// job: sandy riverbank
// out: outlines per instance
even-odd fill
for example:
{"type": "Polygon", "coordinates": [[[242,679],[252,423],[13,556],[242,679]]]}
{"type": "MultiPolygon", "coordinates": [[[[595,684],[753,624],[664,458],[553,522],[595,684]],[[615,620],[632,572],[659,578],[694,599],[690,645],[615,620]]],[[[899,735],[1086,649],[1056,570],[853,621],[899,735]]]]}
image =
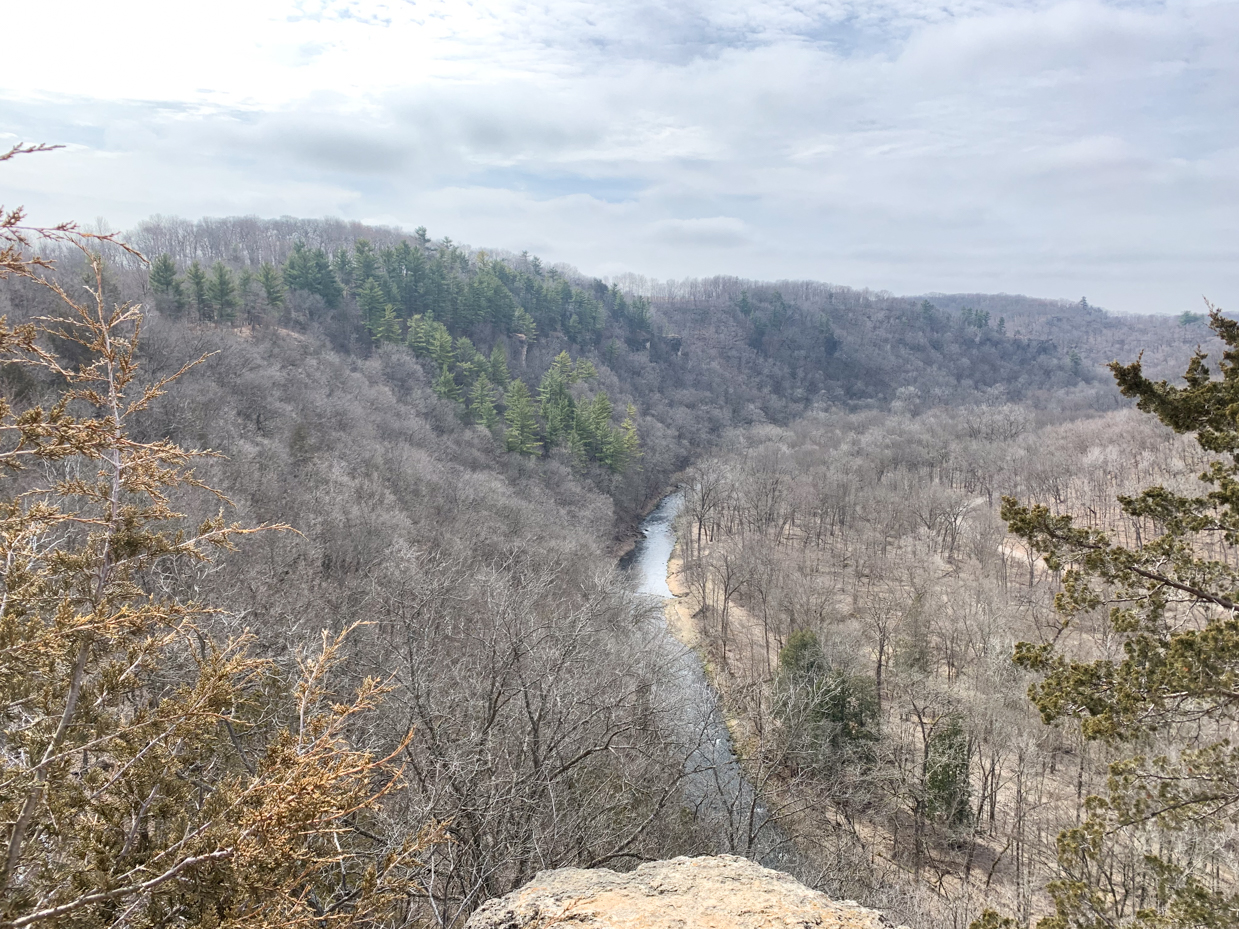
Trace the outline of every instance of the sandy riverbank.
{"type": "Polygon", "coordinates": [[[665,612],[668,627],[677,640],[686,646],[695,649],[700,645],[700,636],[694,616],[695,605],[689,595],[689,589],[685,575],[685,569],[680,546],[677,541],[667,565],[667,584],[674,597],[666,601],[665,612]]]}

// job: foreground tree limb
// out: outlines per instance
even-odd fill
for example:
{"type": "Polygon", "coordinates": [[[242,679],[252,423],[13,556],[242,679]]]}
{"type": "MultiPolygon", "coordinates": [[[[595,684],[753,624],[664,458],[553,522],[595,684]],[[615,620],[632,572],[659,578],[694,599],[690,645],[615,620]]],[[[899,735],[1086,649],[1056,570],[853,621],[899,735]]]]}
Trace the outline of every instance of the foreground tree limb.
{"type": "MultiPolygon", "coordinates": [[[[1211,305],[1211,327],[1224,345],[1221,361],[1212,370],[1203,351],[1191,358],[1182,387],[1146,379],[1139,362],[1110,365],[1121,391],[1178,433],[1189,433],[1213,459],[1200,477],[1204,490],[1188,497],[1157,486],[1118,500],[1125,516],[1147,530],[1134,549],[1114,544],[1103,531],[1074,527],[1072,517],[1004,498],[1002,514],[1010,530],[1041,556],[1048,569],[1062,572],[1062,589],[1055,598],[1060,623],[1049,641],[1017,645],[1015,663],[1044,676],[1029,692],[1046,722],[1079,719],[1084,738],[1107,742],[1117,751],[1104,796],[1088,797],[1084,821],[1058,835],[1059,877],[1048,885],[1056,913],[1038,924],[1043,929],[1107,926],[1176,929],[1235,925],[1239,911],[1234,875],[1208,865],[1208,849],[1239,827],[1239,718],[1239,562],[1234,547],[1239,541],[1239,325],[1211,305]],[[1085,617],[1100,618],[1121,646],[1121,656],[1073,655],[1065,633],[1085,617]],[[1220,543],[1223,556],[1206,556],[1205,543],[1220,543]]],[[[994,913],[977,926],[1006,925],[994,913]]]]}
{"type": "MultiPolygon", "coordinates": [[[[28,368],[59,394],[50,406],[19,409],[0,397],[0,464],[11,488],[0,504],[0,746],[0,927],[217,926],[404,925],[416,853],[440,837],[434,828],[391,841],[377,825],[384,802],[404,786],[399,758],[412,734],[385,746],[364,744],[362,720],[374,713],[390,688],[371,677],[338,694],[334,674],[351,627],[302,652],[298,668],[285,668],[252,653],[248,633],[220,643],[211,634],[213,607],[148,583],[153,570],[173,562],[205,563],[252,533],[287,527],[228,524],[221,512],[193,529],[174,505],[179,493],[211,490],[193,473],[194,460],[210,453],[186,450],[167,440],[136,441],[128,427],[185,370],[149,385],[137,382],[141,309],[104,301],[102,246],[124,244],[64,224],[48,229],[26,227],[21,209],[0,213],[0,279],[17,277],[53,293],[61,308],[57,315],[14,327],[0,319],[0,361],[28,368]],[[94,278],[86,299],[77,299],[51,276],[52,263],[30,249],[39,239],[80,247],[94,278]],[[68,342],[86,359],[70,365],[52,347],[68,342]]],[[[19,146],[0,156],[0,161],[47,147],[19,146]]]]}

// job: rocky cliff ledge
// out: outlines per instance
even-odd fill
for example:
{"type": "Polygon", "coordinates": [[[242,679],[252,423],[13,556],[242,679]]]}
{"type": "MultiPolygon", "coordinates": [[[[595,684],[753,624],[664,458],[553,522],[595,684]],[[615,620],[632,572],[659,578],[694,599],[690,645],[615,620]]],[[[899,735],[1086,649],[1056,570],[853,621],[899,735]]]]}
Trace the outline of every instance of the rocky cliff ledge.
{"type": "Polygon", "coordinates": [[[562,869],[540,872],[528,885],[506,896],[486,902],[469,920],[466,929],[734,929],[890,929],[890,924],[878,913],[849,902],[838,903],[785,875],[739,857],[727,856],[682,858],[645,864],[626,874],[607,870],[562,869]]]}

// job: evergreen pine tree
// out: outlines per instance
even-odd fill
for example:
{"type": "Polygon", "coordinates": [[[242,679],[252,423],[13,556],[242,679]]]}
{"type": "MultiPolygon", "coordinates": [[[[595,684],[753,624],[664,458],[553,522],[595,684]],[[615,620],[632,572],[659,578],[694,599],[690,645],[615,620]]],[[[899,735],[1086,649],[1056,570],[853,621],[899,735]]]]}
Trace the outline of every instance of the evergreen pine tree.
{"type": "Polygon", "coordinates": [[[574,432],[575,420],[575,405],[572,397],[565,392],[561,392],[541,402],[541,411],[545,426],[545,440],[548,447],[554,447],[568,440],[569,435],[574,432]]]}
{"type": "Polygon", "coordinates": [[[385,307],[383,316],[372,333],[375,340],[381,343],[395,344],[401,341],[401,323],[395,312],[395,308],[390,304],[385,307]]]}
{"type": "Polygon", "coordinates": [[[330,309],[338,308],[343,297],[344,291],[332,268],[330,259],[324,249],[320,248],[314,250],[311,256],[314,279],[314,286],[313,291],[323,298],[325,305],[330,309]]]}
{"type": "Polygon", "coordinates": [[[488,429],[494,429],[498,422],[498,415],[496,411],[494,400],[495,389],[486,374],[482,373],[474,383],[469,400],[470,415],[473,422],[482,424],[488,429]]]}
{"type": "Polygon", "coordinates": [[[356,279],[354,263],[348,247],[339,247],[332,257],[332,266],[335,274],[346,294],[351,292],[356,279]]]}
{"type": "Polygon", "coordinates": [[[620,427],[611,431],[608,460],[607,464],[614,472],[622,472],[628,469],[641,454],[639,438],[636,424],[637,412],[635,407],[629,403],[626,409],[626,416],[620,427]]]}
{"type": "Polygon", "coordinates": [[[178,278],[173,281],[171,289],[164,299],[169,310],[178,317],[182,315],[187,305],[187,300],[184,290],[185,280],[178,278]]]}
{"type": "Polygon", "coordinates": [[[514,332],[525,335],[528,342],[533,343],[536,339],[538,328],[531,316],[529,315],[523,307],[517,307],[514,314],[513,319],[512,328],[514,332]]]}
{"type": "Polygon", "coordinates": [[[283,269],[282,277],[287,287],[294,290],[301,290],[312,293],[315,289],[315,277],[312,256],[304,241],[296,240],[283,269]]]}
{"type": "Polygon", "coordinates": [[[605,391],[599,391],[595,396],[586,414],[588,442],[587,446],[592,459],[608,464],[611,434],[610,422],[612,411],[612,406],[605,391]]]}
{"type": "Polygon", "coordinates": [[[653,324],[652,319],[652,313],[647,299],[639,296],[634,299],[629,313],[632,328],[639,332],[647,332],[651,330],[653,324]]]}
{"type": "Polygon", "coordinates": [[[364,283],[378,278],[381,273],[381,268],[378,255],[369,241],[365,239],[360,239],[355,242],[354,251],[353,266],[356,279],[364,283]]]}
{"type": "Polygon", "coordinates": [[[457,402],[461,401],[461,391],[452,373],[447,366],[440,369],[440,374],[434,385],[434,392],[443,399],[457,402]]]}
{"type": "Polygon", "coordinates": [[[220,321],[230,322],[235,319],[238,302],[237,286],[230,269],[221,261],[217,261],[212,268],[212,273],[207,283],[207,298],[214,312],[215,318],[220,321]]]}
{"type": "Polygon", "coordinates": [[[497,341],[491,351],[489,365],[489,376],[492,382],[501,389],[506,389],[510,379],[510,375],[507,362],[507,354],[506,347],[502,341],[497,341]]]}
{"type": "Polygon", "coordinates": [[[361,312],[363,324],[373,336],[380,325],[387,307],[387,301],[382,289],[374,278],[370,277],[364,280],[357,293],[357,303],[361,312]]]}
{"type": "Polygon", "coordinates": [[[775,712],[803,731],[801,753],[805,756],[802,762],[826,771],[837,770],[841,764],[855,764],[867,756],[866,746],[877,740],[878,705],[872,679],[831,668],[815,633],[806,629],[796,629],[779,652],[775,712]]]}
{"type": "Polygon", "coordinates": [[[267,307],[271,310],[276,310],[284,304],[285,298],[285,288],[282,274],[279,269],[269,262],[265,262],[259,268],[258,279],[267,307]]]}
{"type": "Polygon", "coordinates": [[[611,312],[614,318],[626,324],[629,322],[629,306],[623,294],[616,285],[613,284],[607,296],[610,301],[611,312]]]}
{"type": "Polygon", "coordinates": [[[926,747],[925,778],[925,795],[926,813],[932,820],[949,825],[965,825],[970,818],[969,741],[960,719],[956,716],[950,716],[937,722],[926,747]]]}
{"type": "Polygon", "coordinates": [[[413,248],[406,239],[397,248],[397,255],[402,267],[402,274],[398,282],[398,295],[405,314],[411,315],[422,307],[424,297],[423,293],[426,282],[426,259],[422,250],[413,248]]]}
{"type": "Polygon", "coordinates": [[[456,340],[454,352],[458,371],[466,384],[471,384],[487,365],[486,359],[478,352],[473,343],[467,336],[461,336],[456,340]]]}
{"type": "Polygon", "coordinates": [[[533,402],[524,383],[518,380],[512,383],[507,393],[505,419],[506,427],[505,444],[508,451],[528,455],[537,455],[541,453],[541,443],[538,437],[538,429],[533,402]]]}
{"type": "Polygon", "coordinates": [[[184,291],[184,281],[177,277],[175,263],[169,255],[163,254],[153,262],[150,277],[151,288],[155,296],[155,305],[162,312],[179,316],[185,308],[186,302],[184,291]]]}
{"type": "Polygon", "coordinates": [[[261,321],[261,310],[258,296],[255,290],[256,277],[250,267],[244,267],[239,274],[237,284],[239,305],[243,314],[244,321],[249,324],[252,328],[261,321]]]}
{"type": "Polygon", "coordinates": [[[566,438],[566,446],[574,462],[579,465],[586,465],[589,461],[588,450],[581,433],[575,423],[573,428],[568,434],[566,438]]]}
{"type": "Polygon", "coordinates": [[[321,297],[328,308],[333,309],[338,307],[343,296],[343,289],[332,268],[331,262],[323,248],[311,249],[301,240],[295,242],[284,268],[284,281],[288,288],[316,294],[321,297]]]}
{"type": "Polygon", "coordinates": [[[425,358],[428,354],[427,331],[430,324],[420,313],[410,318],[406,335],[406,343],[416,356],[425,358]]]}
{"type": "Polygon", "coordinates": [[[152,290],[158,294],[170,294],[176,282],[177,272],[175,263],[171,256],[165,253],[160,255],[152,262],[149,279],[152,290]]]}
{"type": "Polygon", "coordinates": [[[210,309],[210,304],[208,296],[208,275],[196,259],[186,271],[186,278],[190,291],[190,296],[194,310],[200,319],[206,319],[210,309]]]}
{"type": "Polygon", "coordinates": [[[545,425],[545,439],[548,447],[555,447],[575,429],[575,403],[568,389],[575,381],[575,371],[570,357],[566,351],[560,353],[542,378],[539,390],[540,409],[545,425]]]}
{"type": "Polygon", "coordinates": [[[569,386],[576,383],[576,371],[568,351],[562,351],[554,360],[547,372],[547,376],[554,382],[569,386]]]}
{"type": "Polygon", "coordinates": [[[448,330],[441,322],[431,322],[427,334],[427,347],[430,357],[442,368],[454,368],[456,362],[454,348],[454,342],[448,330]]]}

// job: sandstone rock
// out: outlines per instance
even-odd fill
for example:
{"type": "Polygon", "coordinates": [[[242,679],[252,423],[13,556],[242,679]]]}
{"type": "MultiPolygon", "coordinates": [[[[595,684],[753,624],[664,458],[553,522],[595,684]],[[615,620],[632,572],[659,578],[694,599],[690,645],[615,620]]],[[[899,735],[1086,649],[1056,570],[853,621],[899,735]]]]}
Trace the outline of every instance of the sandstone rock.
{"type": "Polygon", "coordinates": [[[486,902],[469,920],[465,929],[733,929],[889,929],[890,924],[878,913],[849,902],[838,903],[783,874],[737,856],[682,858],[645,864],[626,874],[602,869],[563,869],[540,872],[528,885],[506,896],[486,902]]]}

